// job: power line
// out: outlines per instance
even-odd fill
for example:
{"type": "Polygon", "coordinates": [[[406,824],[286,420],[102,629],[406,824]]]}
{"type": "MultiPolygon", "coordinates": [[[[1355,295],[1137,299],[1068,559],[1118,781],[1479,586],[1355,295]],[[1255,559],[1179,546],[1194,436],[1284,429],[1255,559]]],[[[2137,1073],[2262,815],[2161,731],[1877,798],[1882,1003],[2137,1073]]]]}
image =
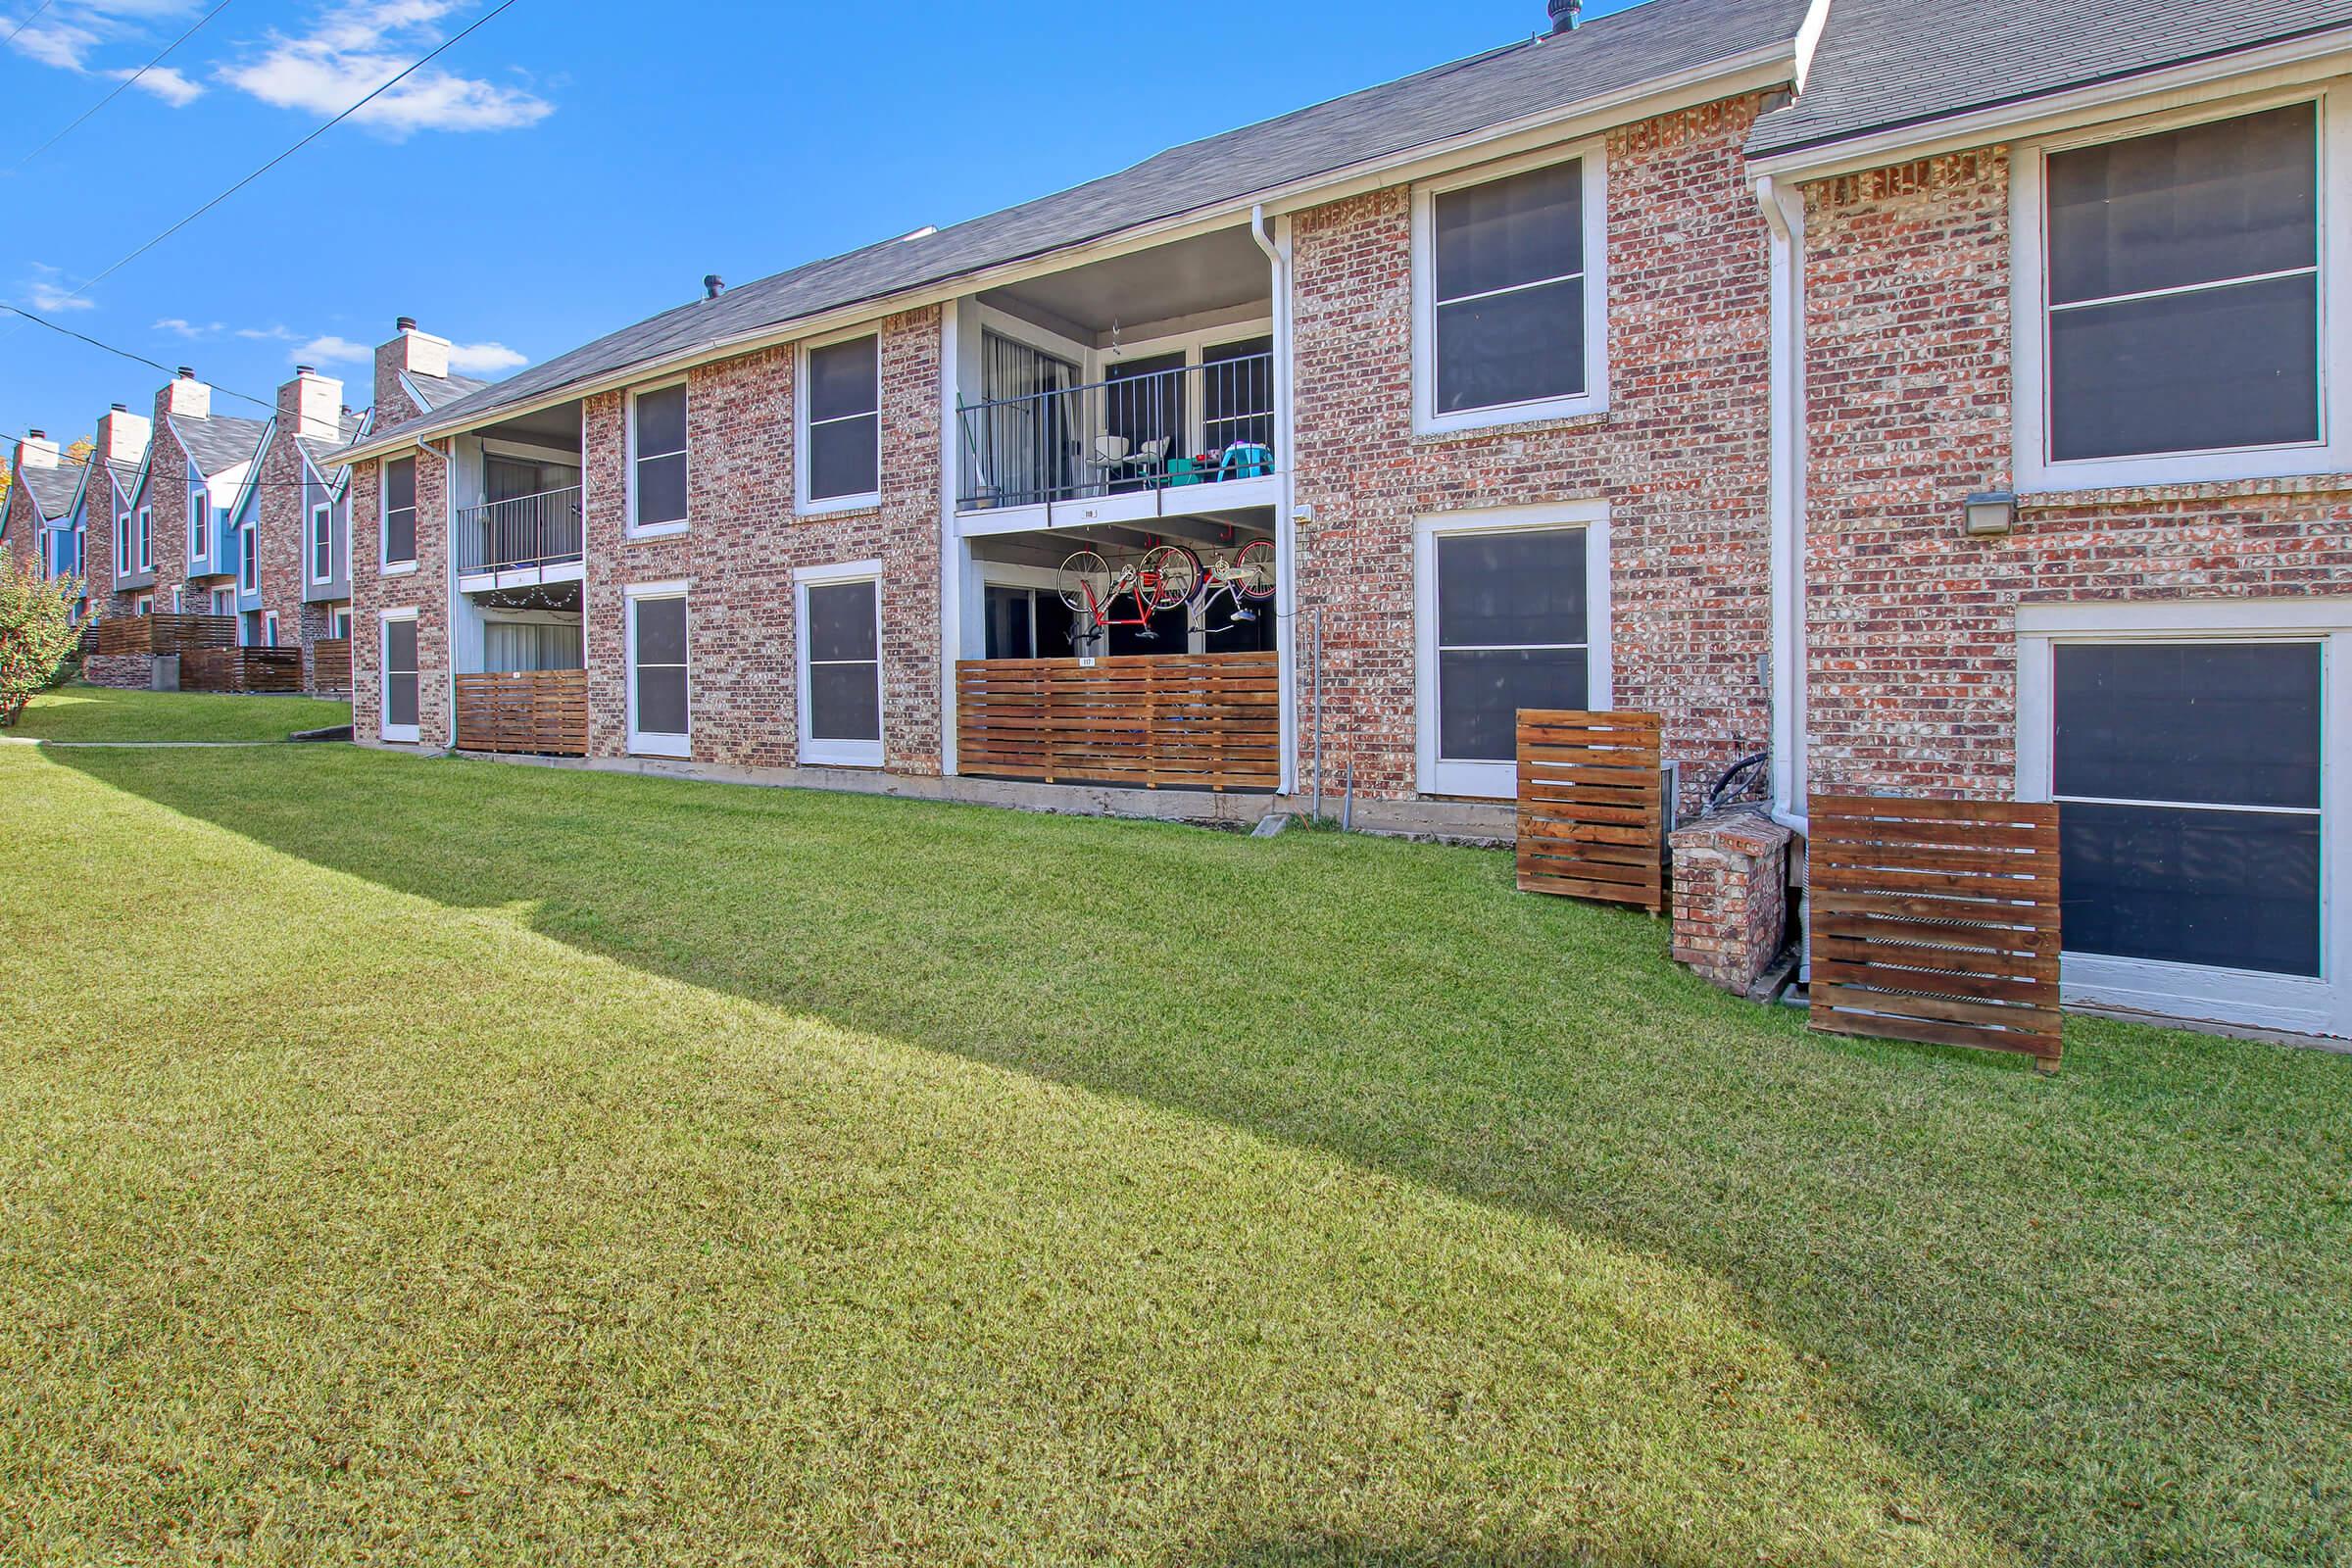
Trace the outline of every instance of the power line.
{"type": "Polygon", "coordinates": [[[42,0],[42,3],[8,34],[6,39],[0,39],[0,46],[13,43],[22,32],[50,8],[54,0],[42,0]]]}
{"type": "Polygon", "coordinates": [[[15,167],[19,171],[105,108],[123,92],[132,86],[190,37],[225,9],[232,0],[221,0],[214,8],[144,65],[122,80],[101,100],[20,161],[15,167]]]}
{"type": "MultiPolygon", "coordinates": [[[[118,357],[161,370],[170,375],[176,375],[176,368],[129,351],[123,350],[90,336],[64,326],[18,305],[0,302],[0,308],[22,318],[118,357]]],[[[274,410],[274,403],[231,388],[215,387],[227,395],[255,405],[274,410]]]]}

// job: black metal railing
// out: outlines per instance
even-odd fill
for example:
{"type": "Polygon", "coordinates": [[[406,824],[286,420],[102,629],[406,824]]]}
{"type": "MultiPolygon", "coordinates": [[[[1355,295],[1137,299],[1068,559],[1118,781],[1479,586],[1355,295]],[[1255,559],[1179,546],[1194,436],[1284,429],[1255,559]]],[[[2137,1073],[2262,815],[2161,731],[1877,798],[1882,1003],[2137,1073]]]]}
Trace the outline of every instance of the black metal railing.
{"type": "Polygon", "coordinates": [[[1275,471],[1273,355],[1253,353],[1207,361],[1201,365],[1139,369],[1086,385],[1056,387],[958,408],[961,462],[958,510],[1004,508],[1143,491],[1166,491],[1268,475],[1275,471]]]}
{"type": "Polygon", "coordinates": [[[574,486],[460,509],[458,515],[459,571],[463,574],[521,569],[581,561],[584,554],[580,488],[574,486]]]}

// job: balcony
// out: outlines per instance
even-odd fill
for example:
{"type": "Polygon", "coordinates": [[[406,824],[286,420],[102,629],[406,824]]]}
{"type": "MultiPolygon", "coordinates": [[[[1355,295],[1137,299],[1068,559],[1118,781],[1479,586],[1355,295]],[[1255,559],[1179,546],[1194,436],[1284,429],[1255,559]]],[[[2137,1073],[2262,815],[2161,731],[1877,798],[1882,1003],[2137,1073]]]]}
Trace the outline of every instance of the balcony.
{"type": "Polygon", "coordinates": [[[462,508],[458,514],[456,547],[461,587],[467,591],[538,586],[544,583],[576,581],[582,576],[583,528],[580,486],[574,485],[462,508]]]}
{"type": "MultiPolygon", "coordinates": [[[[956,510],[967,516],[965,532],[995,532],[1091,522],[1113,523],[1272,505],[1277,499],[1273,355],[1261,350],[1169,366],[1148,357],[1114,368],[1103,380],[1082,385],[1055,385],[957,408],[961,463],[956,510]]],[[[1067,367],[1030,355],[1015,374],[991,372],[991,382],[1062,379],[1067,367]]]]}

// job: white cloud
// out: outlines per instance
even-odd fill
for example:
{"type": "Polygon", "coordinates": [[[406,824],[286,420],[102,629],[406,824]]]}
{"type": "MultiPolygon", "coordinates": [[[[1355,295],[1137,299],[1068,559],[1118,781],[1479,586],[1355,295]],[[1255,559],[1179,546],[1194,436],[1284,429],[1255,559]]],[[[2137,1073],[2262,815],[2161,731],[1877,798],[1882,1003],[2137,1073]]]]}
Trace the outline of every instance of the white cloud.
{"type": "Polygon", "coordinates": [[[494,341],[472,344],[453,344],[449,352],[449,363],[453,371],[470,375],[496,375],[521,367],[529,363],[528,357],[494,341]]]}
{"type": "Polygon", "coordinates": [[[150,23],[193,13],[196,0],[65,0],[34,16],[14,38],[14,49],[43,64],[82,74],[88,70],[87,56],[102,44],[147,36],[150,23]]]}
{"type": "Polygon", "coordinates": [[[222,330],[222,323],[217,321],[207,324],[194,323],[182,318],[166,318],[154,322],[153,330],[168,332],[192,340],[214,335],[222,330]]]}
{"type": "Polygon", "coordinates": [[[126,81],[174,108],[184,107],[203,95],[206,89],[173,68],[157,66],[140,72],[129,69],[108,71],[105,74],[115,79],[126,81]]]}
{"type": "MultiPolygon", "coordinates": [[[[219,80],[274,106],[332,116],[392,78],[446,33],[440,21],[463,8],[460,0],[344,0],[297,37],[272,31],[259,57],[220,69],[219,80]]],[[[552,115],[555,106],[530,91],[426,67],[360,109],[353,120],[396,140],[419,130],[480,131],[521,128],[552,115]]]]}
{"type": "Polygon", "coordinates": [[[26,294],[36,309],[50,313],[94,309],[95,302],[74,292],[67,286],[64,273],[57,268],[36,262],[31,265],[33,274],[24,285],[26,294]]]}
{"type": "Polygon", "coordinates": [[[235,331],[236,337],[256,341],[295,341],[299,335],[281,324],[274,324],[267,328],[240,328],[235,331]]]}
{"type": "Polygon", "coordinates": [[[316,338],[296,348],[289,357],[290,362],[317,365],[344,362],[368,362],[373,359],[373,349],[339,336],[329,334],[316,338]]]}

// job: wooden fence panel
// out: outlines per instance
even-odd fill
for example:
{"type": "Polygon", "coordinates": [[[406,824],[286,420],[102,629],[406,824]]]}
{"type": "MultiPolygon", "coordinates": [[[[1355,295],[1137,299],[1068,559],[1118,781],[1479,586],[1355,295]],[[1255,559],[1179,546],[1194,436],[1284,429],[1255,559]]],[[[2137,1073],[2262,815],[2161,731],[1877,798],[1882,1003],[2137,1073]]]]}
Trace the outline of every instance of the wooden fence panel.
{"type": "Polygon", "coordinates": [[[1665,806],[1661,776],[1660,716],[1647,712],[1521,710],[1517,725],[1517,884],[1520,890],[1637,905],[1658,914],[1664,907],[1663,826],[1665,806]]]}
{"type": "Polygon", "coordinates": [[[350,692],[352,679],[351,668],[351,645],[349,639],[319,639],[312,644],[312,690],[319,692],[350,692]]]}
{"type": "Polygon", "coordinates": [[[1273,791],[1279,787],[1281,762],[1278,656],[1269,653],[1130,656],[1099,659],[964,661],[957,663],[957,766],[961,773],[1046,782],[1223,791],[1273,791]]]}
{"type": "Polygon", "coordinates": [[[586,756],[588,732],[588,690],[584,668],[525,672],[466,673],[455,676],[457,749],[497,753],[586,756]]]}
{"type": "Polygon", "coordinates": [[[231,648],[237,644],[237,618],[232,615],[159,612],[150,615],[110,616],[99,623],[96,653],[105,656],[170,656],[194,650],[231,648]]]}
{"type": "Polygon", "coordinates": [[[1811,1026],[1824,1031],[2025,1053],[2046,1071],[2057,1067],[2061,1051],[2059,977],[2060,918],[2058,808],[2055,805],[1816,795],[1809,804],[1807,902],[1812,942],[1811,1026]]]}
{"type": "Polygon", "coordinates": [[[299,648],[187,648],[180,655],[180,688],[186,691],[299,694],[302,689],[302,657],[299,648]]]}

